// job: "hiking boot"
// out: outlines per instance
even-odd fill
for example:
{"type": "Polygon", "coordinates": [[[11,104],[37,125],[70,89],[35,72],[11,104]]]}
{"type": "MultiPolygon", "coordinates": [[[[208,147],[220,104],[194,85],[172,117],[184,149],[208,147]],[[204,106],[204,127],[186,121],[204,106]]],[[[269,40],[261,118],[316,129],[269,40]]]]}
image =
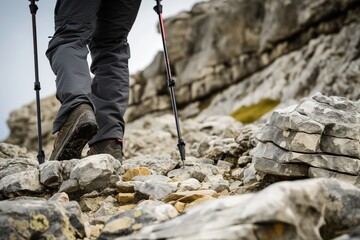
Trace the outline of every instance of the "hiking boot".
{"type": "Polygon", "coordinates": [[[69,160],[75,158],[80,159],[82,151],[84,147],[87,143],[96,133],[98,128],[93,110],[89,104],[81,104],[72,111],[64,124],[61,128],[54,143],[54,148],[49,160],[69,160]]]}
{"type": "Polygon", "coordinates": [[[91,145],[89,150],[87,154],[88,156],[98,154],[108,154],[112,155],[116,160],[117,158],[120,162],[123,160],[122,145],[122,141],[117,139],[104,139],[106,140],[99,141],[91,145]]]}

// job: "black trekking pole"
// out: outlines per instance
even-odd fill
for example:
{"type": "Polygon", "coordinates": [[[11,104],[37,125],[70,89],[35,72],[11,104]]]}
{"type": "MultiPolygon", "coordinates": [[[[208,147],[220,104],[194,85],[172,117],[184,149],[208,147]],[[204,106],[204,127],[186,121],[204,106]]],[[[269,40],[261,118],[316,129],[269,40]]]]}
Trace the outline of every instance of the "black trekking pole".
{"type": "Polygon", "coordinates": [[[39,79],[38,60],[37,40],[36,25],[36,15],[38,8],[34,1],[39,1],[37,0],[28,0],[31,2],[29,6],[32,17],[33,42],[34,55],[35,77],[34,89],[36,92],[36,96],[37,116],[38,138],[38,148],[39,146],[37,158],[39,163],[39,164],[44,163],[45,155],[43,150],[42,149],[42,138],[41,119],[40,98],[40,94],[39,92],[41,88],[39,79]]]}
{"type": "Polygon", "coordinates": [[[181,135],[180,125],[177,110],[175,95],[174,91],[175,81],[172,77],[171,69],[170,64],[167,48],[165,31],[164,22],[162,15],[163,6],[160,4],[161,0],[156,0],[156,5],[154,8],[155,12],[157,13],[159,17],[160,31],[161,32],[164,51],[164,53],[166,69],[168,85],[169,88],[172,105],[173,112],[175,117],[175,121],[177,130],[178,138],[178,145],[177,145],[179,150],[181,159],[183,163],[183,167],[185,167],[185,143],[182,138],[181,135]]]}

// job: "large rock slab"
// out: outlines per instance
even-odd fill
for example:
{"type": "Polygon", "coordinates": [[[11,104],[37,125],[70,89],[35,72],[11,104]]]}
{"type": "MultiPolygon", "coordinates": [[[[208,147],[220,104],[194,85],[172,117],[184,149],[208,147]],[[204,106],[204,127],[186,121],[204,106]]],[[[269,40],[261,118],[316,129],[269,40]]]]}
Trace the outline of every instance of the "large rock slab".
{"type": "Polygon", "coordinates": [[[134,235],[116,239],[142,239],[146,238],[157,239],[255,239],[315,239],[331,238],[360,224],[360,204],[357,200],[360,196],[360,190],[354,186],[335,180],[323,179],[277,183],[255,194],[248,194],[223,198],[205,203],[200,206],[193,207],[180,216],[167,222],[145,227],[138,233],[134,235]],[[212,221],[205,221],[205,219],[212,219],[212,221]]]}
{"type": "Polygon", "coordinates": [[[56,201],[48,201],[41,199],[21,199],[23,200],[7,201],[0,201],[0,230],[2,239],[59,239],[64,240],[80,238],[85,238],[86,236],[84,224],[81,218],[81,213],[79,205],[75,202],[68,202],[61,204],[56,201]]]}

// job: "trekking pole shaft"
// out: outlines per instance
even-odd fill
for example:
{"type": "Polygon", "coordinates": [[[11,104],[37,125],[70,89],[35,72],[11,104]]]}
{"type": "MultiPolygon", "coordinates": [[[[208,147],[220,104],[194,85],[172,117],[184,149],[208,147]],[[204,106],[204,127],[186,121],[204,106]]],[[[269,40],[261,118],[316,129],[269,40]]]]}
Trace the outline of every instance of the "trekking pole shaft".
{"type": "Polygon", "coordinates": [[[36,15],[37,7],[35,3],[35,0],[31,0],[30,9],[30,10],[32,17],[33,40],[34,60],[35,78],[34,89],[36,92],[36,101],[37,117],[38,139],[38,154],[37,159],[38,157],[39,164],[43,163],[45,158],[45,155],[42,149],[42,138],[41,117],[40,96],[40,92],[39,92],[41,88],[39,78],[38,56],[37,41],[36,15]]]}
{"type": "Polygon", "coordinates": [[[178,136],[178,146],[180,154],[181,160],[182,160],[184,165],[185,157],[185,144],[182,138],[181,133],[180,124],[177,110],[175,93],[174,90],[175,82],[172,77],[171,67],[169,59],[169,56],[167,48],[166,36],[164,22],[162,15],[162,5],[160,4],[160,0],[156,0],[157,4],[154,8],[154,9],[158,14],[159,18],[160,30],[162,39],[166,69],[167,79],[172,104],[172,108],[175,118],[176,127],[178,136]]]}

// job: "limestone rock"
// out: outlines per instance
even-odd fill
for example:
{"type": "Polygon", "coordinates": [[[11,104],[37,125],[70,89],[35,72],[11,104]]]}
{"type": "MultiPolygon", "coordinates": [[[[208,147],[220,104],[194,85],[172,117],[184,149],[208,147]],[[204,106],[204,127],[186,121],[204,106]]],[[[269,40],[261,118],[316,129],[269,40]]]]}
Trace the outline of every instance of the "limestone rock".
{"type": "Polygon", "coordinates": [[[116,183],[116,187],[118,192],[121,193],[134,193],[135,191],[135,185],[134,181],[126,182],[120,181],[116,183]]]}
{"type": "Polygon", "coordinates": [[[262,157],[260,158],[254,157],[254,166],[256,170],[275,175],[280,176],[299,178],[308,176],[308,172],[309,166],[305,164],[294,164],[296,163],[288,164],[283,164],[278,162],[271,159],[267,159],[262,157]]]}
{"type": "Polygon", "coordinates": [[[125,172],[123,176],[122,177],[123,181],[129,181],[133,179],[134,177],[138,176],[151,175],[151,171],[148,168],[144,167],[138,167],[134,168],[131,168],[125,172]]]}
{"type": "Polygon", "coordinates": [[[30,158],[35,159],[35,156],[27,152],[27,149],[23,147],[19,147],[19,146],[6,143],[2,142],[1,144],[0,142],[0,158],[6,159],[21,158],[30,158]]]}
{"type": "Polygon", "coordinates": [[[335,237],[339,232],[348,230],[358,225],[360,220],[359,216],[360,206],[357,199],[360,195],[360,189],[336,180],[322,179],[290,182],[284,182],[275,184],[256,194],[250,194],[228,197],[208,202],[190,209],[180,216],[165,223],[156,224],[143,228],[135,235],[117,239],[143,239],[151,235],[151,239],[177,239],[181,238],[192,239],[236,239],[240,238],[249,239],[267,238],[278,239],[319,239],[335,237]],[[210,222],[201,221],[208,218],[214,219],[210,222]],[[245,208],[239,207],[247,205],[245,208]]]}
{"type": "Polygon", "coordinates": [[[69,178],[61,184],[59,191],[64,191],[62,192],[77,194],[81,192],[90,192],[94,190],[104,189],[111,186],[115,187],[116,183],[119,179],[119,174],[121,173],[121,169],[120,162],[112,157],[111,155],[104,154],[100,154],[87,157],[78,161],[72,170],[71,170],[69,178]]]}
{"type": "Polygon", "coordinates": [[[126,172],[129,168],[140,167],[145,167],[151,169],[155,173],[161,175],[165,175],[170,171],[174,169],[178,164],[178,161],[176,161],[167,157],[159,156],[144,155],[144,156],[135,157],[124,161],[122,166],[126,172]]]}
{"type": "Polygon", "coordinates": [[[134,203],[136,198],[135,193],[119,193],[116,197],[117,201],[122,205],[127,204],[134,203]]]}
{"type": "Polygon", "coordinates": [[[26,195],[30,193],[37,194],[43,193],[45,187],[40,184],[39,177],[39,170],[34,168],[30,170],[20,172],[8,175],[0,179],[0,195],[1,195],[7,198],[19,196],[26,195]]]}
{"type": "Polygon", "coordinates": [[[160,200],[164,198],[173,192],[177,190],[177,188],[176,184],[174,184],[166,182],[154,180],[147,180],[136,185],[135,188],[136,191],[142,194],[152,197],[157,200],[160,200]]]}
{"type": "Polygon", "coordinates": [[[170,219],[175,217],[179,214],[174,207],[169,204],[165,204],[159,201],[153,201],[149,200],[141,203],[135,208],[131,210],[115,215],[106,222],[101,234],[98,239],[100,240],[118,237],[130,234],[133,232],[138,230],[145,226],[150,224],[162,222],[170,219]]]}
{"type": "Polygon", "coordinates": [[[219,171],[217,167],[210,164],[200,164],[202,165],[187,166],[184,168],[175,169],[169,172],[167,175],[170,178],[176,178],[182,181],[190,178],[194,178],[201,182],[208,176],[211,176],[219,174],[219,171]]]}
{"type": "Polygon", "coordinates": [[[360,185],[359,178],[356,176],[355,176],[348,174],[340,173],[336,171],[326,170],[326,169],[310,167],[309,170],[309,177],[314,178],[335,178],[342,181],[352,184],[359,187],[360,185]]]}
{"type": "Polygon", "coordinates": [[[201,186],[200,182],[196,179],[194,178],[190,178],[181,182],[179,187],[179,191],[191,191],[198,190],[201,186]]]}
{"type": "Polygon", "coordinates": [[[25,200],[5,201],[0,202],[0,231],[3,239],[24,239],[43,238],[66,239],[85,238],[86,236],[83,222],[81,219],[81,212],[77,202],[70,202],[71,206],[69,205],[66,206],[54,201],[37,200],[23,199],[25,200]]]}
{"type": "Polygon", "coordinates": [[[35,169],[37,169],[39,165],[37,161],[35,159],[27,158],[19,158],[5,159],[1,159],[0,157],[0,179],[1,179],[6,176],[24,171],[35,169]]]}
{"type": "Polygon", "coordinates": [[[288,151],[283,149],[272,143],[268,142],[269,143],[259,143],[254,152],[254,157],[261,157],[274,160],[280,163],[304,163],[314,167],[332,170],[353,175],[357,175],[360,170],[360,161],[359,159],[342,156],[314,153],[301,153],[288,151]]]}
{"type": "MultiPolygon", "coordinates": [[[[276,175],[292,177],[309,176],[306,172],[309,166],[351,175],[358,175],[360,171],[360,105],[359,101],[355,102],[342,97],[333,96],[329,97],[318,93],[309,98],[305,98],[297,105],[283,110],[275,111],[274,112],[265,126],[259,133],[257,137],[260,142],[253,151],[252,155],[255,160],[255,168],[260,171],[276,175]]],[[[335,174],[334,176],[341,176],[341,174],[335,174]]]]}
{"type": "Polygon", "coordinates": [[[209,185],[209,189],[213,190],[219,193],[224,191],[225,190],[229,190],[229,181],[225,180],[222,175],[216,175],[212,176],[208,176],[205,178],[201,188],[204,189],[204,185],[209,185]]]}
{"type": "Polygon", "coordinates": [[[218,195],[215,191],[211,190],[200,190],[196,191],[190,191],[178,192],[170,194],[170,195],[163,200],[164,202],[177,201],[188,203],[195,201],[197,199],[207,196],[217,197],[218,195]]]}

